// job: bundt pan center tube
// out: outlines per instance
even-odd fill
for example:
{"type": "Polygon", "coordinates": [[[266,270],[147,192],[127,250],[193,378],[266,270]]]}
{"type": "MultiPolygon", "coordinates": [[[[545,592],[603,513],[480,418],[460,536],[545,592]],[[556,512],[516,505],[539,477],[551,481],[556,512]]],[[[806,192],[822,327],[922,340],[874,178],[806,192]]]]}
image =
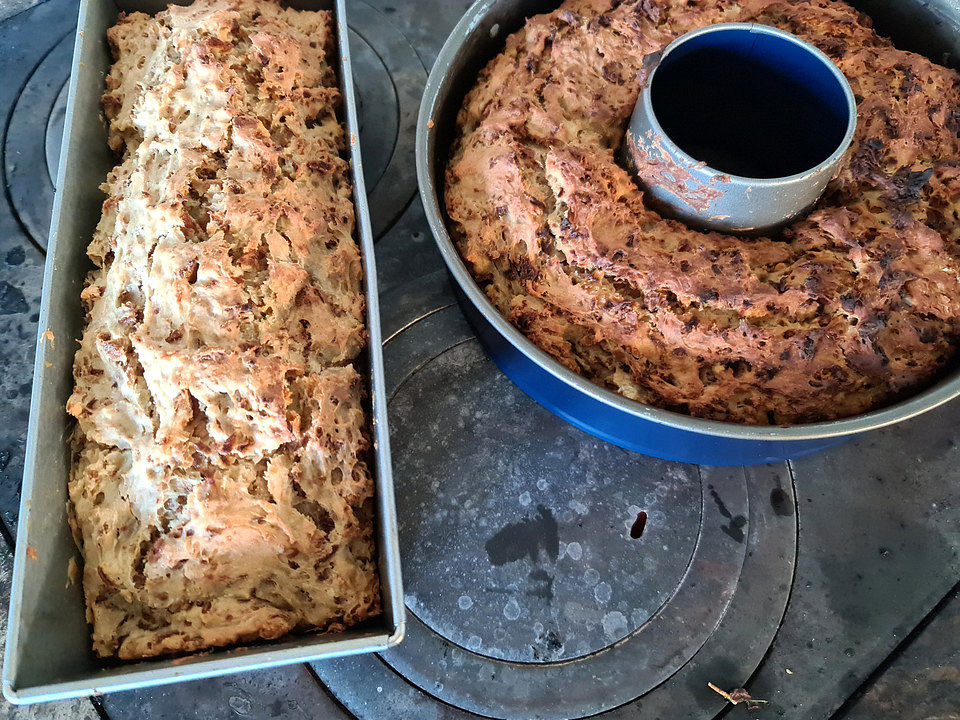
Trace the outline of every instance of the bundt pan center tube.
{"type": "MultiPolygon", "coordinates": [[[[557,3],[528,0],[479,0],[468,10],[444,45],[432,70],[421,105],[417,137],[417,165],[419,186],[427,217],[467,317],[496,364],[532,398],[561,417],[588,432],[628,449],[669,459],[713,465],[757,464],[801,456],[833,446],[861,433],[913,417],[960,395],[960,371],[954,368],[917,394],[880,408],[841,419],[799,424],[752,425],[700,418],[637,402],[596,384],[564,366],[536,346],[503,317],[472,276],[452,240],[443,203],[444,175],[457,132],[456,119],[468,92],[475,84],[480,71],[492,57],[503,51],[505,36],[521,28],[529,17],[557,9],[557,3]]],[[[886,2],[865,0],[851,4],[873,18],[880,34],[891,36],[898,46],[938,59],[960,55],[960,9],[946,0],[931,2],[886,2]]],[[[828,408],[834,398],[823,392],[823,402],[828,408]]]]}
{"type": "Polygon", "coordinates": [[[755,23],[719,23],[687,32],[650,57],[649,69],[622,145],[623,161],[659,209],[693,227],[727,232],[759,234],[771,232],[800,217],[814,205],[836,173],[855,133],[857,113],[855,98],[845,77],[827,55],[788,32],[755,23]]]}

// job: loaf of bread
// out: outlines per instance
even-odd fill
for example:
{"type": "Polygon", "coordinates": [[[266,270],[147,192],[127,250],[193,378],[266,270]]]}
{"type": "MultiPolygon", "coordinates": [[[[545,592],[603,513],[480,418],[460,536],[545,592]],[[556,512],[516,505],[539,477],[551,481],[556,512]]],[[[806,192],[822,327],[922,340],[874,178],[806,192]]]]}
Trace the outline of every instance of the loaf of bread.
{"type": "Polygon", "coordinates": [[[833,0],[567,0],[554,12],[531,18],[482,72],[458,117],[458,135],[446,174],[446,207],[460,252],[497,309],[537,345],[568,368],[634,400],[699,417],[753,424],[803,423],[852,416],[916,393],[956,366],[960,344],[960,75],[919,55],[896,48],[849,5],[833,0]],[[660,215],[615,157],[646,74],[644,59],[681,34],[707,24],[731,21],[764,23],[792,32],[824,51],[848,78],[858,104],[857,134],[839,172],[814,212],[772,238],[746,238],[699,232],[660,215]]]}
{"type": "Polygon", "coordinates": [[[87,251],[95,266],[82,293],[87,323],[75,361],[75,388],[67,410],[77,418],[70,492],[72,527],[84,559],[83,584],[96,654],[127,659],[194,650],[307,630],[337,631],[380,612],[373,534],[373,483],[366,461],[370,443],[362,400],[366,384],[353,364],[366,340],[361,258],[352,236],[354,218],[344,133],[336,115],[341,99],[331,62],[335,49],[330,14],[289,10],[266,0],[199,0],[188,7],[173,6],[153,17],[138,13],[122,16],[108,34],[115,60],[103,99],[111,146],[123,158],[106,179],[102,220],[87,251]]]}

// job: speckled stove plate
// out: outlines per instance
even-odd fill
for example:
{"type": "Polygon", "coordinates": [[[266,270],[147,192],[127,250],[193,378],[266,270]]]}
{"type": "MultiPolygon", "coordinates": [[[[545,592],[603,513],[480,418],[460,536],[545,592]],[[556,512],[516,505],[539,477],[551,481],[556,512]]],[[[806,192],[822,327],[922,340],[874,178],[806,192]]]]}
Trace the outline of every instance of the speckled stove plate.
{"type": "MultiPolygon", "coordinates": [[[[317,669],[334,692],[357,700],[357,690],[341,684],[358,675],[385,683],[393,670],[429,695],[468,712],[491,717],[578,718],[633,702],[677,701],[676,684],[690,672],[704,672],[721,647],[745,677],[755,667],[780,623],[792,583],[797,531],[792,484],[774,478],[772,472],[698,468],[636,455],[588,436],[536,405],[512,384],[486,356],[453,301],[444,272],[420,278],[416,297],[408,290],[383,298],[387,382],[398,493],[401,546],[409,590],[404,599],[410,612],[407,641],[380,657],[327,663],[317,669]],[[641,511],[647,517],[642,532],[633,528],[641,511]],[[763,594],[747,600],[745,587],[763,594]]],[[[377,693],[369,683],[362,702],[376,702],[377,693]]],[[[366,705],[350,708],[362,716],[377,717],[366,705]]],[[[698,700],[719,710],[716,699],[704,694],[698,700]]]]}

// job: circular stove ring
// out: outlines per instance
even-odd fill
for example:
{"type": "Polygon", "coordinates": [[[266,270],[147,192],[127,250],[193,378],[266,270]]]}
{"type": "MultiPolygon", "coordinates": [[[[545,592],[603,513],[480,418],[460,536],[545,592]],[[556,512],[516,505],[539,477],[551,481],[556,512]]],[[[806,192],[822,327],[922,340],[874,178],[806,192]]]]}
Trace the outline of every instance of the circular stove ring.
{"type": "MultiPolygon", "coordinates": [[[[746,680],[774,636],[790,593],[796,544],[796,515],[773,512],[767,501],[773,488],[781,509],[794,506],[791,484],[759,489],[743,469],[701,469],[619,451],[624,466],[634,470],[592,497],[581,498],[587,518],[605,495],[635,491],[639,499],[631,510],[646,502],[651,479],[670,469],[697,488],[696,547],[683,562],[682,579],[661,605],[645,615],[623,612],[628,599],[614,600],[612,588],[630,583],[622,561],[602,579],[612,592],[601,591],[596,603],[607,602],[598,625],[590,629],[588,612],[572,640],[551,648],[544,611],[529,601],[529,590],[544,589],[524,574],[538,570],[550,575],[553,595],[560,604],[575,595],[584,573],[585,546],[598,534],[595,527],[577,543],[578,566],[568,563],[571,540],[564,537],[563,492],[540,490],[543,512],[537,506],[538,480],[557,472],[549,465],[540,479],[528,468],[517,469],[529,482],[530,501],[521,513],[509,474],[484,484],[482,473],[464,478],[432,462],[421,465],[415,458],[432,453],[423,440],[434,436],[438,453],[458,454],[464,432],[483,445],[485,427],[520,424],[520,439],[533,435],[576,448],[590,461],[602,456],[606,444],[565,425],[518,392],[486,358],[451,299],[444,274],[435,272],[383,302],[396,481],[400,520],[410,615],[405,643],[374,658],[319,663],[316,670],[336,695],[361,717],[376,716],[377,695],[368,690],[399,676],[415,688],[410,696],[435,712],[439,706],[490,717],[578,717],[648,702],[701,667],[714,669],[710,681],[746,680]],[[484,587],[503,570],[491,561],[485,570],[477,560],[486,550],[476,529],[484,512],[505,528],[525,522],[541,530],[533,545],[522,547],[514,580],[501,585],[503,601],[485,609],[486,632],[459,628],[465,614],[476,610],[484,587]],[[457,400],[451,407],[502,403],[501,414],[485,411],[482,425],[470,425],[470,412],[459,418],[442,407],[446,395],[457,400]],[[360,666],[374,681],[362,690],[341,683],[346,665],[360,666]],[[550,537],[547,509],[559,524],[556,561],[545,548],[550,537]],[[508,414],[506,408],[533,414],[538,433],[526,433],[523,419],[508,414]],[[744,599],[744,589],[765,595],[758,605],[744,599]],[[517,650],[531,644],[534,656],[521,659],[517,650]],[[707,662],[719,650],[728,665],[707,662]],[[415,408],[420,414],[419,424],[404,421],[415,408]],[[725,653],[739,643],[745,648],[741,656],[725,653]],[[589,638],[586,654],[577,638],[589,638]],[[472,582],[475,592],[462,592],[472,582]]],[[[492,433],[510,457],[546,458],[551,448],[521,448],[500,430],[492,433]]],[[[611,537],[628,535],[625,512],[605,541],[614,556],[611,537]]],[[[630,553],[642,553],[646,534],[638,540],[623,540],[630,553]]],[[[716,703],[704,681],[705,697],[683,691],[699,703],[716,703]]],[[[497,464],[473,457],[472,468],[497,468],[497,464]]]]}
{"type": "Polygon", "coordinates": [[[415,127],[419,104],[427,78],[427,72],[414,49],[402,33],[378,10],[361,0],[350,3],[347,15],[350,30],[354,78],[360,119],[360,140],[363,151],[364,172],[374,239],[379,239],[398,219],[409,204],[417,190],[414,157],[415,127]]]}
{"type": "Polygon", "coordinates": [[[58,157],[63,124],[55,119],[65,111],[65,91],[73,49],[73,32],[61,36],[30,74],[12,108],[5,138],[4,155],[4,173],[14,210],[35,243],[42,248],[46,246],[53,203],[54,187],[52,178],[56,177],[56,163],[51,168],[50,146],[57,148],[54,158],[58,157]],[[38,127],[44,127],[46,131],[38,131],[38,127]],[[58,110],[58,101],[63,103],[58,110]]]}

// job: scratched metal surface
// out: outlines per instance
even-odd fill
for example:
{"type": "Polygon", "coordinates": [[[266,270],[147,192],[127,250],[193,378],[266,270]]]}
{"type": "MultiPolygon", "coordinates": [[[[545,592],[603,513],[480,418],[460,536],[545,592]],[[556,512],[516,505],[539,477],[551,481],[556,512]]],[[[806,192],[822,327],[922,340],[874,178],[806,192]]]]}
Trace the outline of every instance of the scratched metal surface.
{"type": "MultiPolygon", "coordinates": [[[[713,581],[724,599],[722,620],[675,633],[666,643],[680,655],[660,661],[671,677],[651,692],[653,662],[600,666],[609,696],[644,696],[607,712],[604,717],[712,718],[723,706],[704,686],[707,680],[731,686],[746,682],[756,696],[772,701],[758,717],[821,718],[956,717],[960,703],[957,582],[960,577],[960,405],[950,405],[927,416],[812,458],[732,474],[630,455],[567,427],[516,390],[478,350],[455,305],[414,192],[413,129],[420,90],[443,39],[468,4],[464,1],[416,3],[356,0],[349,8],[382,295],[403,546],[410,606],[417,624],[409,642],[394,652],[111,695],[98,700],[22,708],[0,705],[0,718],[474,718],[464,707],[495,715],[531,716],[521,703],[551,688],[533,673],[559,659],[576,670],[607,656],[610,645],[627,646],[659,607],[674,608],[697,539],[707,530],[718,571],[713,581]],[[647,525],[639,539],[629,535],[639,511],[647,512],[647,525]],[[498,709],[492,688],[513,693],[498,709]]],[[[74,23],[75,0],[0,0],[0,30],[3,196],[0,203],[0,532],[7,546],[15,529],[41,273],[67,67],[61,56],[74,23]]],[[[9,551],[0,547],[0,604],[9,590],[9,551]]],[[[598,711],[611,703],[598,695],[592,706],[598,711]]]]}
{"type": "Polygon", "coordinates": [[[942,606],[912,644],[890,662],[877,677],[856,694],[841,716],[847,720],[873,720],[884,717],[894,717],[904,720],[954,719],[960,715],[957,699],[957,687],[960,683],[960,610],[960,594],[955,590],[944,601],[942,606]]]}

